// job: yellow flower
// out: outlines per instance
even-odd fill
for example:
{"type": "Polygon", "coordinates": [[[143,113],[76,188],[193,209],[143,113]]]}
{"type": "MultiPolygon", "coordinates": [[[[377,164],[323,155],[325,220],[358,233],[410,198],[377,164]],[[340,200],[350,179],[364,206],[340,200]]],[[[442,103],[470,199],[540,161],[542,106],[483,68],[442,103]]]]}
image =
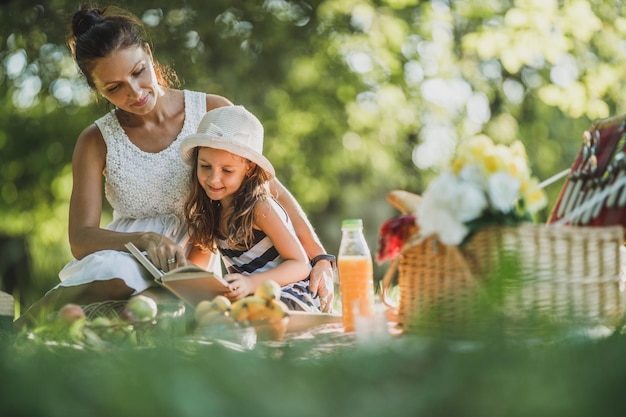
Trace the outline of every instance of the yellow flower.
{"type": "Polygon", "coordinates": [[[510,149],[514,156],[517,157],[521,158],[525,161],[529,160],[528,159],[525,148],[522,142],[518,140],[516,140],[510,145],[510,149]]]}
{"type": "Polygon", "coordinates": [[[518,179],[522,181],[530,177],[530,171],[526,160],[518,155],[513,154],[508,164],[506,171],[513,176],[518,179]]]}
{"type": "Polygon", "coordinates": [[[530,213],[534,213],[544,208],[547,204],[547,197],[543,189],[540,188],[537,178],[533,177],[526,181],[522,182],[521,191],[522,197],[525,201],[526,205],[525,209],[530,213]]]}
{"type": "Polygon", "coordinates": [[[454,162],[453,165],[462,167],[467,164],[474,163],[481,163],[485,155],[489,149],[494,147],[493,141],[487,135],[476,135],[460,143],[457,151],[455,164],[454,162]]]}
{"type": "Polygon", "coordinates": [[[485,149],[482,158],[482,164],[487,174],[490,175],[499,171],[501,167],[502,161],[501,162],[502,155],[500,155],[499,148],[494,146],[485,149]]]}
{"type": "Polygon", "coordinates": [[[466,164],[466,160],[463,158],[458,158],[452,161],[452,170],[455,175],[458,175],[459,173],[463,168],[466,164]]]}

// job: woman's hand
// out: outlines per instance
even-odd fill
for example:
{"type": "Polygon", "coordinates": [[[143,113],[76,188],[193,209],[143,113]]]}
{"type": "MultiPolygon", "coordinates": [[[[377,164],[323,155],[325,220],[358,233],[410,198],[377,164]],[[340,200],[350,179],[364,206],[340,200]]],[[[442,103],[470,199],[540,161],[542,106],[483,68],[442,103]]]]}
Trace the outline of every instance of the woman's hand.
{"type": "Polygon", "coordinates": [[[320,300],[320,307],[322,312],[328,313],[332,313],[332,308],[334,296],[333,273],[333,269],[331,263],[325,260],[322,260],[317,262],[311,270],[309,288],[314,297],[318,293],[320,300]]]}
{"type": "Polygon", "coordinates": [[[224,294],[226,297],[232,301],[235,301],[253,293],[255,289],[252,280],[247,276],[242,274],[236,273],[231,274],[224,275],[224,280],[229,283],[230,291],[224,294]]]}
{"type": "Polygon", "coordinates": [[[147,256],[157,267],[166,272],[187,264],[185,254],[182,248],[170,239],[160,234],[150,232],[143,235],[144,243],[141,248],[147,252],[147,256]]]}

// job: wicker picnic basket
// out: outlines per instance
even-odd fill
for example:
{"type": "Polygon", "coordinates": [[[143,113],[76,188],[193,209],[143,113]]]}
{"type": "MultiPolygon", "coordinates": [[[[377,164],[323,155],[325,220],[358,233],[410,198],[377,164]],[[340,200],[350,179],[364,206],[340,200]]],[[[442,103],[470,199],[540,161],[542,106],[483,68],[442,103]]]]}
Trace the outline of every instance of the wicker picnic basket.
{"type": "Polygon", "coordinates": [[[620,276],[620,248],[625,240],[622,226],[598,227],[553,227],[546,225],[525,224],[517,227],[490,227],[480,230],[462,247],[443,245],[433,237],[419,239],[416,226],[412,236],[404,245],[401,252],[388,269],[382,283],[382,299],[389,305],[388,289],[396,273],[399,288],[398,321],[404,332],[414,333],[452,324],[464,326],[478,323],[486,317],[485,312],[497,312],[507,326],[520,329],[542,323],[559,323],[570,322],[590,324],[597,323],[616,325],[621,322],[626,301],[620,276]]]}

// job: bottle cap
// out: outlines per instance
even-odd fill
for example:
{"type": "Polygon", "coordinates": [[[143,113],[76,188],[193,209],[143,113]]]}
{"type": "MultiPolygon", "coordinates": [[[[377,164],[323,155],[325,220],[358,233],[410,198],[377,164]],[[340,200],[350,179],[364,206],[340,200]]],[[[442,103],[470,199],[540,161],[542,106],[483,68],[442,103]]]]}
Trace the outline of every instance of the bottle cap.
{"type": "Polygon", "coordinates": [[[342,221],[341,227],[344,228],[362,228],[363,224],[362,219],[346,219],[342,221]]]}

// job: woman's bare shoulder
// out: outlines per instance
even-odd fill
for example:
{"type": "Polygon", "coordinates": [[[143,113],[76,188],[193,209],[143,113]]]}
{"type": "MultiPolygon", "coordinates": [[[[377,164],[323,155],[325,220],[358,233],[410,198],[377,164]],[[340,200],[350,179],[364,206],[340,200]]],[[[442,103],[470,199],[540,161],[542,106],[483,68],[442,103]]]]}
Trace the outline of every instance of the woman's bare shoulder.
{"type": "Polygon", "coordinates": [[[220,107],[229,106],[234,105],[231,101],[224,97],[219,95],[211,94],[206,94],[206,99],[207,111],[210,110],[220,107]]]}
{"type": "Polygon", "coordinates": [[[93,123],[85,128],[78,136],[75,147],[75,153],[79,153],[84,154],[85,152],[99,154],[101,155],[106,154],[106,146],[101,132],[95,123],[93,123]]]}

